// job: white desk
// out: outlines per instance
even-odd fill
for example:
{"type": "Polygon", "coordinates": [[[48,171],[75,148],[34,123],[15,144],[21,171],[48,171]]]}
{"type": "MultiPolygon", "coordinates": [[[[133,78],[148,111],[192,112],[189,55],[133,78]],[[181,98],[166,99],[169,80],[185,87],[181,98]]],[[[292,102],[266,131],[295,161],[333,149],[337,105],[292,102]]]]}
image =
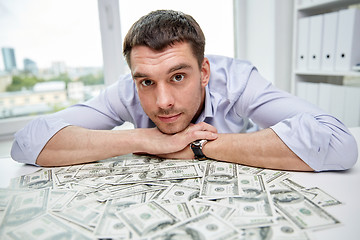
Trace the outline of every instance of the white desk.
{"type": "MultiPolygon", "coordinates": [[[[312,173],[296,172],[292,173],[292,179],[305,187],[313,187],[317,186],[343,203],[342,205],[334,206],[326,208],[327,211],[341,221],[342,225],[338,227],[322,230],[309,234],[310,238],[317,240],[322,239],[327,240],[332,239],[336,240],[341,239],[346,240],[359,239],[360,233],[360,226],[359,222],[360,210],[360,189],[358,185],[360,182],[360,155],[357,164],[351,169],[347,171],[335,172],[312,173]]],[[[36,171],[39,168],[31,166],[17,163],[9,157],[0,158],[0,187],[7,187],[11,178],[36,171]]],[[[360,150],[360,127],[350,129],[357,140],[358,148],[360,150]]]]}

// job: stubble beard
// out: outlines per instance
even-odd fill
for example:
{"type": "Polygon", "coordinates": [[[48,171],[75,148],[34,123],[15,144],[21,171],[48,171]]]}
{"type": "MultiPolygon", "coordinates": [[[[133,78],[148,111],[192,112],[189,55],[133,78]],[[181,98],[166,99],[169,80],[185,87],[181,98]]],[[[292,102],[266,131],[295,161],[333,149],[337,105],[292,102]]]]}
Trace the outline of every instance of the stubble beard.
{"type": "Polygon", "coordinates": [[[186,129],[190,124],[191,120],[187,121],[186,119],[181,119],[185,114],[186,116],[186,112],[181,110],[179,111],[169,110],[165,110],[161,109],[155,114],[153,116],[153,121],[159,130],[161,132],[165,134],[172,135],[180,132],[186,129]],[[165,115],[178,114],[181,113],[182,115],[179,120],[173,123],[163,123],[159,120],[157,119],[157,115],[165,115]],[[154,120],[156,120],[158,121],[154,121],[154,120]]]}

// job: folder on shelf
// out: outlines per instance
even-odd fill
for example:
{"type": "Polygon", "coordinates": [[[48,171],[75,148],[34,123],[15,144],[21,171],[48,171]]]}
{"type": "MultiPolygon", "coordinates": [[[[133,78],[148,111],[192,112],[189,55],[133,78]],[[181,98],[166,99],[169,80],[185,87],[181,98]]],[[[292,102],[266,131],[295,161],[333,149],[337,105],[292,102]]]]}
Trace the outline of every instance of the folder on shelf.
{"type": "Polygon", "coordinates": [[[319,87],[318,106],[322,109],[334,116],[340,120],[343,121],[344,117],[345,107],[344,108],[345,96],[345,90],[344,86],[340,85],[331,84],[325,83],[320,83],[319,87]]]}
{"type": "Polygon", "coordinates": [[[328,71],[332,71],[334,70],[335,60],[336,38],[337,34],[338,12],[333,12],[325,14],[324,13],[323,20],[323,38],[322,42],[321,61],[321,70],[328,71]]]}
{"type": "Polygon", "coordinates": [[[299,19],[298,24],[297,53],[296,57],[297,57],[296,61],[297,67],[296,65],[297,70],[307,70],[308,53],[309,35],[308,36],[310,22],[308,17],[303,18],[299,19]]]}
{"type": "Polygon", "coordinates": [[[335,63],[335,70],[340,71],[348,71],[360,61],[360,9],[351,8],[339,11],[338,24],[337,43],[335,63]]]}
{"type": "Polygon", "coordinates": [[[360,87],[348,86],[344,86],[345,88],[345,98],[344,103],[345,109],[344,118],[344,122],[347,127],[353,127],[360,126],[360,87]]]}
{"type": "Polygon", "coordinates": [[[309,45],[308,60],[307,65],[308,63],[308,70],[319,70],[321,65],[320,64],[322,46],[323,26],[323,15],[321,14],[319,15],[311,16],[310,18],[309,31],[309,45]]]}
{"type": "Polygon", "coordinates": [[[319,85],[318,83],[306,82],[299,81],[298,83],[297,81],[296,91],[296,95],[301,98],[315,105],[318,105],[318,91],[319,85]]]}

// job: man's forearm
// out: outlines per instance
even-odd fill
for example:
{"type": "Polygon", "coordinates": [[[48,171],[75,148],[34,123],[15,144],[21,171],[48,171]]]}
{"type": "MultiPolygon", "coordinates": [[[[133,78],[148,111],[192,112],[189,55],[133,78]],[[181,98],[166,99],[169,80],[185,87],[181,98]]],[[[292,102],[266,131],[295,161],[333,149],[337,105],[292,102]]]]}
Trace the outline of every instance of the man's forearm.
{"type": "Polygon", "coordinates": [[[257,132],[242,134],[219,134],[218,138],[214,141],[210,141],[205,145],[203,150],[205,155],[209,158],[252,166],[266,168],[287,170],[306,171],[314,171],[310,167],[289,149],[276,134],[272,129],[265,129],[257,132]]]}
{"type": "Polygon", "coordinates": [[[133,152],[136,146],[135,144],[131,144],[131,139],[136,137],[133,130],[122,130],[120,135],[119,131],[103,130],[90,130],[74,126],[68,126],[57,133],[50,139],[41,152],[38,157],[36,163],[42,166],[60,166],[77,164],[96,161],[119,155],[127,154],[133,152]]]}
{"type": "Polygon", "coordinates": [[[212,126],[205,123],[201,123],[190,126],[181,132],[171,135],[165,134],[161,132],[156,128],[150,128],[126,130],[91,130],[73,126],[69,126],[64,128],[55,134],[48,142],[42,150],[37,158],[36,164],[43,166],[60,166],[77,164],[91,162],[116,156],[132,153],[144,153],[156,155],[172,153],[183,149],[196,139],[204,139],[213,140],[217,138],[216,129],[212,126]]]}

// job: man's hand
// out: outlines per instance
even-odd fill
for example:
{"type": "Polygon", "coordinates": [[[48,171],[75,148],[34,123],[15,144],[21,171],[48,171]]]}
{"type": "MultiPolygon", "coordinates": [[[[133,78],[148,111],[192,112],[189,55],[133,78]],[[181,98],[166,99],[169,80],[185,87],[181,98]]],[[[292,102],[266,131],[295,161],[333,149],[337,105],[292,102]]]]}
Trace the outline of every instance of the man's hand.
{"type": "Polygon", "coordinates": [[[217,129],[211,125],[201,122],[201,123],[188,125],[188,127],[181,132],[171,135],[160,132],[158,128],[146,129],[142,129],[142,132],[146,146],[142,146],[144,153],[155,155],[166,158],[193,158],[192,152],[189,148],[189,144],[194,141],[199,139],[214,140],[217,138],[217,129]]]}

